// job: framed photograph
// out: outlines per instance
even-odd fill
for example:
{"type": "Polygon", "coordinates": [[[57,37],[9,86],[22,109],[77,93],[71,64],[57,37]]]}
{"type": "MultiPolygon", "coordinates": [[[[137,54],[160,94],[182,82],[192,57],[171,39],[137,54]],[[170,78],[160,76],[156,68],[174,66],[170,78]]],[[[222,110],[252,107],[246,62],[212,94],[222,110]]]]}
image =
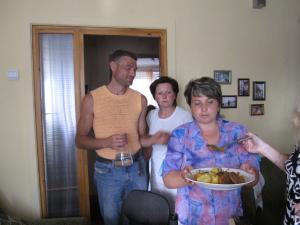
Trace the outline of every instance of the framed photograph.
{"type": "Polygon", "coordinates": [[[227,70],[215,70],[214,73],[214,80],[220,84],[231,84],[231,71],[227,70]]]}
{"type": "Polygon", "coordinates": [[[250,115],[254,116],[259,115],[264,115],[264,104],[251,104],[250,107],[250,115]]]}
{"type": "Polygon", "coordinates": [[[250,94],[250,80],[248,79],[240,78],[242,79],[238,79],[238,96],[249,96],[250,94]]]}
{"type": "Polygon", "coordinates": [[[222,98],[221,108],[237,108],[237,96],[235,95],[223,95],[222,98]]]}
{"type": "Polygon", "coordinates": [[[254,81],[253,84],[253,100],[265,100],[266,92],[266,82],[264,81],[254,81]]]}

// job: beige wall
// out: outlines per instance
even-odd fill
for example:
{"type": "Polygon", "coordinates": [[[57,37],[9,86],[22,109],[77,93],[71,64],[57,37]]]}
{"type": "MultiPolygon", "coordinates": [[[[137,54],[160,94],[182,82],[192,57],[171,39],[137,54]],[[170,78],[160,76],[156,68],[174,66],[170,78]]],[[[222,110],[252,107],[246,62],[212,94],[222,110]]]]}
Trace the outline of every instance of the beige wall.
{"type": "MultiPolygon", "coordinates": [[[[212,76],[213,69],[231,69],[233,74],[233,80],[232,85],[223,86],[223,94],[237,94],[237,78],[248,78],[267,82],[267,94],[265,104],[266,115],[258,117],[249,117],[249,104],[253,102],[250,97],[238,97],[238,109],[228,109],[223,111],[226,117],[246,124],[252,130],[286,153],[290,151],[294,143],[293,134],[291,130],[290,117],[296,100],[299,96],[300,78],[300,0],[273,0],[267,1],[267,7],[260,10],[251,9],[251,0],[167,0],[163,1],[159,0],[54,0],[50,1],[30,0],[0,0],[0,26],[1,30],[0,41],[0,100],[1,106],[0,125],[0,205],[4,210],[13,214],[27,218],[39,217],[40,213],[34,113],[32,66],[31,51],[31,24],[42,24],[155,28],[166,28],[168,33],[168,66],[169,74],[178,79],[182,90],[188,80],[204,75],[212,76]],[[8,81],[6,77],[7,70],[13,68],[18,69],[20,73],[20,81],[8,81]]],[[[185,103],[181,93],[180,102],[185,103]]]]}

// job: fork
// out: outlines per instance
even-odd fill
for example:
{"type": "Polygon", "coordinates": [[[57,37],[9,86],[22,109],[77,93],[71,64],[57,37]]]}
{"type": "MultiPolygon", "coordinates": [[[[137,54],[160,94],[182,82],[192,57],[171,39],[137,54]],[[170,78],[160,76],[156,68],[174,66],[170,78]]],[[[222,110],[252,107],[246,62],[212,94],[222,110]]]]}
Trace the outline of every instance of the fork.
{"type": "Polygon", "coordinates": [[[243,141],[247,140],[251,138],[250,136],[244,136],[246,137],[239,138],[233,141],[222,146],[219,146],[211,144],[207,144],[208,149],[216,151],[224,152],[224,150],[234,144],[237,144],[243,141]]]}

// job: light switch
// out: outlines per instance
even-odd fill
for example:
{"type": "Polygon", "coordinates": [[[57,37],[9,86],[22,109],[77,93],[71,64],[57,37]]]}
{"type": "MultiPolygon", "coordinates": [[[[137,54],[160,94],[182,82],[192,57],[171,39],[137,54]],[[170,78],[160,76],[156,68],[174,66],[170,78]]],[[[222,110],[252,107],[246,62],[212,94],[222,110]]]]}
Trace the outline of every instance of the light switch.
{"type": "Polygon", "coordinates": [[[9,80],[19,80],[19,74],[18,70],[14,69],[9,69],[7,72],[8,81],[9,80]]]}

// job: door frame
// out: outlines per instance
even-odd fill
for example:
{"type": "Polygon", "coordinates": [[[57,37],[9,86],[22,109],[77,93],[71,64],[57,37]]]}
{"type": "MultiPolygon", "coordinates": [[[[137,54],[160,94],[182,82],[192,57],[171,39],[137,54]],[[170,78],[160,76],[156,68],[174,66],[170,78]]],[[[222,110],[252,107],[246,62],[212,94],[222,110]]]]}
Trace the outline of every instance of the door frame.
{"type": "MultiPolygon", "coordinates": [[[[76,119],[78,122],[80,110],[81,101],[85,94],[84,65],[84,35],[100,35],[142,37],[159,38],[159,43],[160,74],[167,74],[167,33],[166,29],[155,29],[133,28],[103,27],[89,27],[73,26],[39,25],[32,25],[32,43],[33,65],[34,92],[36,127],[37,150],[40,192],[42,217],[48,217],[45,180],[43,135],[41,111],[41,97],[40,93],[41,88],[40,83],[40,58],[39,35],[43,33],[67,33],[73,35],[74,63],[75,89],[76,119]]],[[[88,156],[86,150],[77,148],[77,171],[79,194],[79,198],[80,216],[90,217],[90,202],[88,164],[88,156]]]]}

